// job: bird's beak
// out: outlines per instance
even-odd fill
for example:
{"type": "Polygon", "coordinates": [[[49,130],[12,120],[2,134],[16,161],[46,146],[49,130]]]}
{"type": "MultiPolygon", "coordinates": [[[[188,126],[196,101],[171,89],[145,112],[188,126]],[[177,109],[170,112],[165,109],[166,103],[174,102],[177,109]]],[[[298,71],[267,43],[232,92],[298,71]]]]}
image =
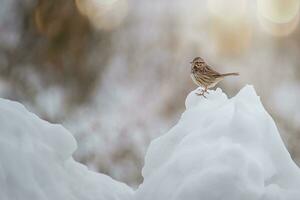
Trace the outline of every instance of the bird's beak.
{"type": "Polygon", "coordinates": [[[190,62],[191,65],[193,62],[190,62]]]}

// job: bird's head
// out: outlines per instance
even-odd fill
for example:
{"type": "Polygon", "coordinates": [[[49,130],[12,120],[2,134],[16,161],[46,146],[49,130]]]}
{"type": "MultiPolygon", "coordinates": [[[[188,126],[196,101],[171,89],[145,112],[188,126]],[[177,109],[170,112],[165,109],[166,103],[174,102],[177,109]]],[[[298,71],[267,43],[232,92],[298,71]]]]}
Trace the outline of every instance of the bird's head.
{"type": "Polygon", "coordinates": [[[200,57],[197,57],[193,59],[194,60],[189,63],[193,64],[191,65],[197,67],[201,67],[205,65],[205,61],[200,57]]]}

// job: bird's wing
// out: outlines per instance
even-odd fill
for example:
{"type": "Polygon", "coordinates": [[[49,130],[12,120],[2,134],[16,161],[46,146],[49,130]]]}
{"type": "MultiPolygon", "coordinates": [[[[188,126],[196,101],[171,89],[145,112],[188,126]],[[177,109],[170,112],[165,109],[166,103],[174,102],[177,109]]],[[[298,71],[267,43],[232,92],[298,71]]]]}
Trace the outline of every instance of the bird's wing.
{"type": "Polygon", "coordinates": [[[205,66],[205,68],[203,72],[203,74],[210,76],[217,77],[221,76],[221,74],[214,70],[209,66],[205,66]]]}

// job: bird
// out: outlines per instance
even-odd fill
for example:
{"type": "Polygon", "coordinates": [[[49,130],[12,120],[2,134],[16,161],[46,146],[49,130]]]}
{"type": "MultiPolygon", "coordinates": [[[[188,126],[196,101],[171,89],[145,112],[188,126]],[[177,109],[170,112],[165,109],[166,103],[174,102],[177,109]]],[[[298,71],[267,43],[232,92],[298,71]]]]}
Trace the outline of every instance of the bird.
{"type": "Polygon", "coordinates": [[[191,63],[191,77],[194,83],[199,86],[203,88],[204,88],[200,93],[196,93],[197,95],[202,96],[206,98],[205,93],[210,93],[206,90],[215,86],[226,77],[229,76],[237,76],[240,74],[238,73],[228,73],[222,74],[214,70],[200,57],[195,57],[191,63]]]}

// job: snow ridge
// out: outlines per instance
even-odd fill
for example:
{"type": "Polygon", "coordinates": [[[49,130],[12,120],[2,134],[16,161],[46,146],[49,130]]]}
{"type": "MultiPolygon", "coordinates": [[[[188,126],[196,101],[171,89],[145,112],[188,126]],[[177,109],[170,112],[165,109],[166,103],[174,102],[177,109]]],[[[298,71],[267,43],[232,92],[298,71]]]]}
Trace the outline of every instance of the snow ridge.
{"type": "Polygon", "coordinates": [[[152,142],[146,155],[143,171],[144,182],[139,188],[136,194],[136,199],[177,200],[189,199],[222,200],[295,200],[300,198],[300,170],[292,160],[280,137],[274,121],[264,108],[252,86],[246,86],[234,97],[230,99],[219,89],[210,92],[206,99],[195,94],[196,90],[190,93],[186,100],[186,110],[178,123],[169,132],[152,142]]]}
{"type": "Polygon", "coordinates": [[[109,176],[88,171],[86,167],[73,160],[72,155],[76,148],[76,141],[70,133],[60,125],[51,124],[42,120],[35,115],[27,111],[21,104],[7,100],[0,99],[0,200],[7,200],[97,200],[127,200],[132,199],[133,191],[126,185],[113,180],[109,176]]]}

